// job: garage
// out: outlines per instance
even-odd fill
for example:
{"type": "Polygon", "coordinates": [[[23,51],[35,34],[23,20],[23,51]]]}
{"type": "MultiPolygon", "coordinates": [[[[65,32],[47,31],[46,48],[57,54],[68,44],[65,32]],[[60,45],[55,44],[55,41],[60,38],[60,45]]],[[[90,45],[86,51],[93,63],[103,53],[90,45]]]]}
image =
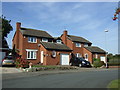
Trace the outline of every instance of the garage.
{"type": "Polygon", "coordinates": [[[69,65],[69,54],[61,54],[61,65],[69,65]]]}
{"type": "Polygon", "coordinates": [[[103,60],[105,64],[106,62],[105,56],[101,56],[100,59],[102,62],[103,60]]]}

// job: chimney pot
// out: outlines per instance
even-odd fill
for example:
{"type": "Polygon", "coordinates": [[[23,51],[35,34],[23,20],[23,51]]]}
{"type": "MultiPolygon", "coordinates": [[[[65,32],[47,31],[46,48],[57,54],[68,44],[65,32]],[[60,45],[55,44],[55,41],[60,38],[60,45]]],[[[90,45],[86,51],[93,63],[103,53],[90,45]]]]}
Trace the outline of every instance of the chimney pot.
{"type": "Polygon", "coordinates": [[[21,26],[21,24],[22,23],[18,22],[16,24],[16,30],[19,30],[21,26]]]}

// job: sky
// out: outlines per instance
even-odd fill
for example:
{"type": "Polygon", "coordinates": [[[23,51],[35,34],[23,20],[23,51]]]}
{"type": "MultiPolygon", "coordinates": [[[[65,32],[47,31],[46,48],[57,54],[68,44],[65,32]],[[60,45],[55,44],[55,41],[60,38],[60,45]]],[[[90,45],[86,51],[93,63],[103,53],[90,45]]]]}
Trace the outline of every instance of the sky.
{"type": "Polygon", "coordinates": [[[41,30],[47,31],[48,33],[54,37],[57,37],[61,35],[66,28],[67,30],[69,35],[74,35],[82,37],[92,42],[92,46],[97,46],[105,50],[110,53],[117,54],[118,54],[118,21],[113,21],[112,18],[115,12],[115,10],[118,6],[118,3],[116,2],[2,2],[2,14],[9,20],[11,20],[11,24],[13,27],[13,29],[8,36],[7,40],[10,48],[12,48],[12,39],[16,30],[16,22],[21,22],[23,27],[41,30]],[[104,30],[108,30],[110,32],[105,32],[104,30]]]}

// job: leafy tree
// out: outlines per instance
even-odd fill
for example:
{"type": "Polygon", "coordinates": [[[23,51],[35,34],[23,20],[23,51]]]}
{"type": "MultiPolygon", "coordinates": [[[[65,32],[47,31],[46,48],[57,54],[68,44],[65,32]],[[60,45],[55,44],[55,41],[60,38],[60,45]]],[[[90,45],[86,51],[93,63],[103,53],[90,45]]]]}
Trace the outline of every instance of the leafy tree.
{"type": "Polygon", "coordinates": [[[117,8],[115,11],[115,13],[113,19],[113,20],[117,20],[118,18],[118,16],[120,12],[120,8],[117,8]]]}
{"type": "Polygon", "coordinates": [[[7,38],[7,36],[10,32],[10,31],[14,30],[13,29],[10,23],[11,21],[12,20],[7,20],[5,16],[4,18],[3,14],[1,18],[0,16],[0,34],[2,37],[3,40],[6,36],[7,38]]]}

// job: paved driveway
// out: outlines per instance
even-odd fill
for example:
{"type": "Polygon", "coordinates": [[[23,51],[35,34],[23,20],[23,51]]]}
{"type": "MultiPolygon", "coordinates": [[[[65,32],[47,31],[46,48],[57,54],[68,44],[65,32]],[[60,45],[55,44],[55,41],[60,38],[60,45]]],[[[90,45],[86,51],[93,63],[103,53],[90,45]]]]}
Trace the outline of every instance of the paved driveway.
{"type": "Polygon", "coordinates": [[[118,78],[118,70],[110,69],[105,69],[101,70],[95,70],[89,71],[75,72],[67,73],[55,74],[45,75],[41,75],[37,74],[36,76],[23,77],[7,79],[3,79],[3,88],[106,88],[106,87],[110,81],[118,78]]]}
{"type": "Polygon", "coordinates": [[[21,70],[14,67],[0,67],[0,73],[16,73],[23,72],[21,70]]]}

